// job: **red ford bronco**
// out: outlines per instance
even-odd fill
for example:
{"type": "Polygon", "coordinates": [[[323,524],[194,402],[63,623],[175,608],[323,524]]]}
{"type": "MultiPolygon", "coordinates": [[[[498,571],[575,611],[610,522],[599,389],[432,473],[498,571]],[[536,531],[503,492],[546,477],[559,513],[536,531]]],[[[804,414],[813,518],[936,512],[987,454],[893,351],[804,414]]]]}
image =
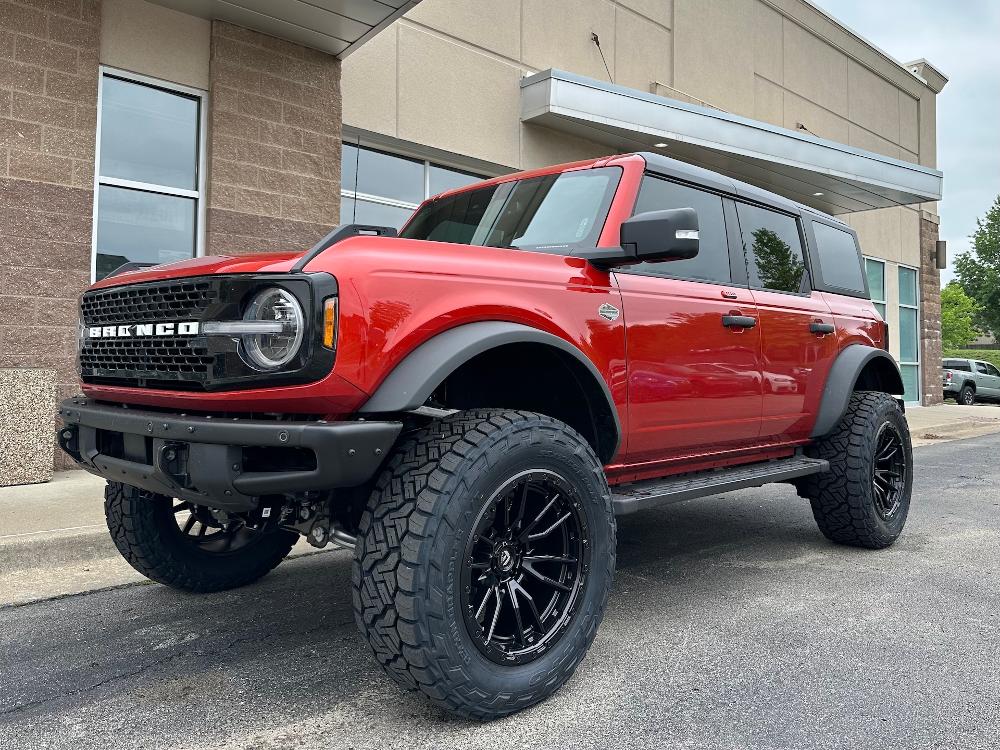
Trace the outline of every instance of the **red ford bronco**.
{"type": "Polygon", "coordinates": [[[85,395],[63,402],[59,443],[82,467],[107,479],[106,516],[115,543],[131,565],[154,581],[200,593],[240,586],[263,576],[286,556],[300,534],[319,547],[332,543],[354,548],[353,604],[360,631],[391,678],[457,714],[482,720],[505,715],[545,699],[568,679],[592,642],[606,606],[615,566],[616,515],[745,487],[786,481],[809,501],[821,532],[834,542],[875,549],[893,544],[908,517],[912,478],[911,445],[900,399],[904,383],[887,349],[886,327],[870,300],[855,232],[827,215],[763,190],[663,157],[643,152],[504,176],[428,199],[401,230],[352,224],[338,227],[308,252],[197,259],[119,273],[94,285],[82,298],[79,366],[85,395]]]}

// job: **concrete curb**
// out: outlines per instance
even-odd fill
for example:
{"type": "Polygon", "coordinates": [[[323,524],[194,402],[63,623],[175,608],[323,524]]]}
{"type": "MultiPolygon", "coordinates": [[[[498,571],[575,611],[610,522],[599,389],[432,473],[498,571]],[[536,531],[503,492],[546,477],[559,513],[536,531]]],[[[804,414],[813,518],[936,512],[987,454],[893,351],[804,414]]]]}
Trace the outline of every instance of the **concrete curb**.
{"type": "Polygon", "coordinates": [[[0,537],[0,570],[8,571],[55,566],[98,560],[116,556],[118,552],[106,528],[101,526],[16,535],[12,537],[0,537]]]}
{"type": "MultiPolygon", "coordinates": [[[[14,536],[0,537],[0,572],[9,573],[37,568],[41,573],[47,568],[118,559],[120,555],[106,527],[101,525],[69,529],[23,534],[14,536]]],[[[293,557],[320,551],[301,538],[288,556],[293,557]]],[[[339,548],[331,545],[321,551],[331,551],[339,548]]]]}

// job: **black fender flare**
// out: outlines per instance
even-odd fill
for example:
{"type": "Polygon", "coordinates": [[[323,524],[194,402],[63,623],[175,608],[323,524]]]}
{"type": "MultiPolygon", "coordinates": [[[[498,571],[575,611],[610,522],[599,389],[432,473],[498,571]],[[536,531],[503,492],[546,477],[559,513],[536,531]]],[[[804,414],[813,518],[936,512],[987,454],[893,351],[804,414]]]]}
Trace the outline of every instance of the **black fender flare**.
{"type": "Polygon", "coordinates": [[[621,442],[622,428],[613,397],[606,381],[592,361],[578,347],[555,335],[523,324],[501,321],[483,321],[460,325],[436,335],[418,346],[398,363],[358,412],[365,414],[380,414],[410,411],[421,407],[432,393],[449,375],[474,357],[496,347],[517,343],[533,343],[546,345],[559,350],[585,367],[603,392],[608,412],[614,422],[615,435],[613,456],[621,442]]]}
{"type": "Polygon", "coordinates": [[[830,370],[825,384],[818,415],[811,434],[811,438],[820,438],[832,431],[840,421],[847,410],[851,396],[863,371],[873,363],[878,371],[882,386],[876,390],[883,390],[892,395],[901,396],[905,390],[898,364],[889,353],[882,349],[860,344],[852,344],[843,349],[837,357],[830,370]]]}

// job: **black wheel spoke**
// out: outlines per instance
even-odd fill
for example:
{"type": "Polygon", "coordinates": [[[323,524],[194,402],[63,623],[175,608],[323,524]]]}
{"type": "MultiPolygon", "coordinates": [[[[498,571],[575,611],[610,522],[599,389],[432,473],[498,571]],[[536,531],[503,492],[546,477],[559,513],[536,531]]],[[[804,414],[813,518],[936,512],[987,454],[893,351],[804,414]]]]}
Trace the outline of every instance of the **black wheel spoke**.
{"type": "Polygon", "coordinates": [[[532,563],[545,562],[568,564],[573,564],[577,563],[577,558],[565,556],[549,555],[527,555],[523,557],[523,561],[532,563]]]}
{"type": "Polygon", "coordinates": [[[480,604],[475,614],[475,618],[477,621],[481,619],[484,610],[487,604],[493,593],[494,589],[492,588],[488,588],[481,603],[480,604]]]}
{"type": "Polygon", "coordinates": [[[529,611],[531,612],[540,632],[544,635],[546,631],[544,624],[535,604],[534,599],[522,585],[517,580],[511,580],[510,585],[521,594],[523,599],[527,602],[529,611]]]}
{"type": "Polygon", "coordinates": [[[495,592],[494,596],[496,600],[496,605],[490,627],[486,637],[486,643],[489,644],[492,640],[503,604],[503,598],[500,594],[498,588],[495,592]]]}
{"type": "Polygon", "coordinates": [[[515,635],[518,643],[522,647],[525,645],[524,630],[520,609],[517,598],[515,583],[512,579],[507,582],[507,591],[510,598],[517,627],[515,635]]]}
{"type": "Polygon", "coordinates": [[[530,533],[537,525],[546,514],[552,506],[556,503],[560,496],[556,493],[526,528],[521,531],[519,538],[522,542],[529,538],[530,533]]]}
{"type": "Polygon", "coordinates": [[[541,573],[534,568],[533,564],[529,562],[523,565],[523,571],[540,581],[551,587],[561,591],[568,592],[572,588],[541,573]]]}
{"type": "Polygon", "coordinates": [[[530,540],[535,540],[547,537],[550,534],[571,516],[571,512],[568,512],[556,520],[553,524],[543,531],[536,534],[529,534],[527,538],[530,540]]]}
{"type": "Polygon", "coordinates": [[[529,484],[526,480],[523,484],[520,499],[519,510],[517,515],[511,528],[519,530],[523,523],[529,487],[529,484]]]}
{"type": "Polygon", "coordinates": [[[185,501],[178,504],[174,505],[172,510],[175,515],[180,512],[186,510],[190,510],[192,506],[190,503],[185,501]]]}
{"type": "Polygon", "coordinates": [[[183,531],[185,534],[189,534],[198,520],[196,516],[192,513],[188,518],[185,523],[183,527],[183,531]]]}

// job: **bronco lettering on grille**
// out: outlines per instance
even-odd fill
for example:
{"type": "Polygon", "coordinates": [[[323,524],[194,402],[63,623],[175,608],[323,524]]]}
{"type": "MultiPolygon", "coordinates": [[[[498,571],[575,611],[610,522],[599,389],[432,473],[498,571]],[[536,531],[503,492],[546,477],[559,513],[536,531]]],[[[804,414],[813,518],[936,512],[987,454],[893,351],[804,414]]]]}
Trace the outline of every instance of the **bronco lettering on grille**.
{"type": "Polygon", "coordinates": [[[90,338],[124,338],[162,336],[193,336],[198,335],[200,328],[200,323],[196,321],[175,323],[171,322],[159,323],[139,323],[119,325],[93,326],[88,327],[86,335],[90,338]]]}

